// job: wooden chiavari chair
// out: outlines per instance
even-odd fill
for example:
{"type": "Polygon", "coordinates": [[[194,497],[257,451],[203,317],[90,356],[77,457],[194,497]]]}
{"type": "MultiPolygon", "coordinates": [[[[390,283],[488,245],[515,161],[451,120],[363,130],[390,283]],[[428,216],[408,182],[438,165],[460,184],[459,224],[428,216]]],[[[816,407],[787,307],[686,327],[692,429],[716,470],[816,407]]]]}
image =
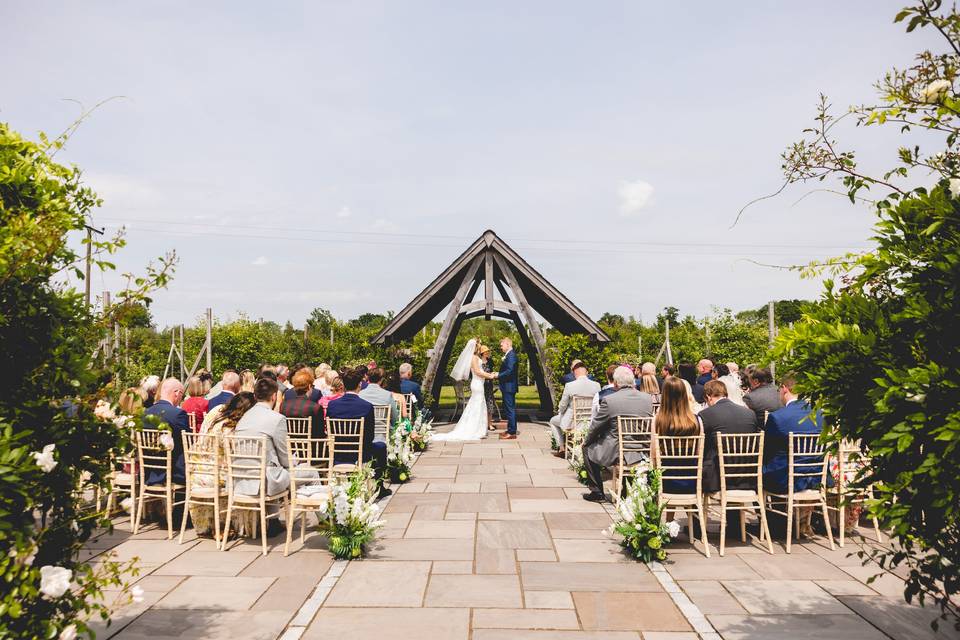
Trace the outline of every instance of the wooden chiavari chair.
{"type": "Polygon", "coordinates": [[[692,513],[696,512],[699,516],[705,556],[710,557],[709,543],[707,537],[707,523],[702,491],[703,447],[704,435],[692,436],[664,436],[656,435],[653,440],[657,454],[655,458],[656,465],[662,472],[658,498],[659,503],[664,509],[664,516],[670,511],[683,511],[688,519],[689,537],[692,544],[694,540],[692,513]],[[675,493],[665,491],[664,484],[669,482],[678,482],[693,483],[693,493],[675,493]]]}
{"type": "Polygon", "coordinates": [[[375,422],[374,435],[375,438],[380,437],[385,441],[389,438],[391,421],[392,405],[374,405],[374,418],[375,422]]]}
{"type": "Polygon", "coordinates": [[[224,463],[221,451],[221,440],[217,434],[182,433],[186,483],[184,507],[178,543],[182,545],[191,504],[212,508],[213,512],[215,544],[220,545],[221,515],[225,510],[228,492],[223,485],[222,470],[224,463]]]}
{"type": "Polygon", "coordinates": [[[223,439],[227,464],[228,479],[227,484],[228,494],[225,524],[220,546],[220,550],[225,550],[230,531],[231,518],[234,511],[251,511],[259,514],[259,526],[262,543],[262,554],[267,556],[267,520],[271,518],[279,518],[288,496],[288,489],[269,496],[266,475],[266,437],[225,436],[223,439]],[[280,507],[273,513],[268,514],[268,506],[280,507]],[[256,491],[251,491],[252,483],[256,483],[256,491]]]}
{"type": "MultiPolygon", "coordinates": [[[[845,542],[845,526],[846,508],[850,505],[865,503],[867,499],[873,499],[873,487],[868,487],[863,495],[850,495],[848,475],[855,477],[859,470],[870,465],[870,458],[861,448],[858,442],[844,440],[839,445],[837,450],[831,453],[831,457],[835,458],[838,466],[838,477],[837,482],[833,488],[826,489],[837,498],[837,507],[828,505],[828,509],[837,512],[839,529],[838,545],[843,549],[845,542]]],[[[877,541],[881,540],[879,524],[877,518],[872,518],[877,541]]]]}
{"type": "Polygon", "coordinates": [[[619,447],[619,461],[616,476],[614,501],[618,503],[627,478],[633,476],[633,469],[638,463],[627,463],[627,457],[641,456],[643,460],[650,461],[653,429],[653,417],[617,416],[617,428],[619,447]]]}
{"type": "Polygon", "coordinates": [[[286,427],[288,438],[307,438],[311,436],[312,430],[312,415],[305,417],[286,417],[286,427]]]}
{"type": "Polygon", "coordinates": [[[134,534],[138,533],[146,502],[151,500],[162,501],[165,507],[168,534],[167,539],[173,538],[173,508],[185,502],[175,502],[176,492],[185,489],[184,485],[174,483],[172,477],[172,450],[168,450],[160,441],[161,435],[168,432],[156,429],[144,429],[136,432],[137,452],[139,471],[139,488],[134,530],[134,534]],[[161,485],[148,485],[145,480],[150,471],[164,471],[166,481],[161,485]]]}
{"type": "Polygon", "coordinates": [[[291,465],[290,474],[290,498],[288,503],[286,540],[284,550],[284,556],[288,556],[294,523],[298,513],[301,518],[301,545],[305,539],[307,514],[318,510],[329,498],[329,484],[332,478],[332,451],[329,438],[316,439],[312,438],[288,439],[288,456],[291,465]],[[298,494],[299,489],[308,486],[316,486],[320,484],[325,490],[302,496],[298,494]]]}
{"type": "Polygon", "coordinates": [[[741,533],[741,541],[746,543],[746,523],[745,512],[758,509],[761,523],[761,541],[766,536],[768,550],[770,554],[774,552],[763,502],[762,467],[764,432],[744,434],[729,434],[717,433],[717,446],[720,477],[720,489],[719,493],[721,516],[719,555],[724,556],[727,515],[727,510],[740,511],[741,533]],[[752,488],[740,488],[735,485],[749,484],[752,488]],[[727,487],[732,479],[735,488],[727,487]]]}
{"type": "Polygon", "coordinates": [[[333,460],[332,473],[340,475],[345,475],[355,471],[363,464],[363,418],[349,419],[341,419],[327,418],[327,434],[331,441],[332,456],[333,460]],[[337,463],[337,456],[351,458],[356,457],[357,463],[337,463]]]}
{"type": "Polygon", "coordinates": [[[589,427],[591,418],[593,396],[573,396],[571,403],[571,421],[568,429],[564,430],[564,446],[566,459],[571,460],[573,446],[579,446],[583,439],[586,431],[589,427]]]}

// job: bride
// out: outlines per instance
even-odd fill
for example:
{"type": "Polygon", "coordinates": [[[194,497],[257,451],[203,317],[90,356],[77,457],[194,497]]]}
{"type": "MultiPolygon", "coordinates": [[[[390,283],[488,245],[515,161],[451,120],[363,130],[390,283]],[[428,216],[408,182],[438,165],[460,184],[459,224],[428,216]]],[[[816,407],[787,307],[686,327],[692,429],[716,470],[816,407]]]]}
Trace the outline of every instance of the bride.
{"type": "Polygon", "coordinates": [[[479,354],[482,346],[477,339],[470,339],[456,362],[450,376],[456,381],[462,382],[470,378],[470,398],[456,426],[451,432],[433,434],[431,441],[466,441],[479,440],[486,437],[488,429],[487,407],[484,392],[484,379],[497,379],[497,374],[488,373],[483,370],[479,354]]]}

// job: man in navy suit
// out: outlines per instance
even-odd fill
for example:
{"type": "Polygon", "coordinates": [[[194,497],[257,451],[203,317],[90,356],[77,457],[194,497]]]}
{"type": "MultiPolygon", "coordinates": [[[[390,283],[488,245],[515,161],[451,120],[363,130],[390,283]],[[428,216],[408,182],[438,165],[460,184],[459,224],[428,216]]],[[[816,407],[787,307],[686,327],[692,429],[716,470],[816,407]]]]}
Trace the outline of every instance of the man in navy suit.
{"type": "Polygon", "coordinates": [[[208,403],[207,412],[208,413],[221,404],[227,404],[240,389],[240,379],[238,374],[232,370],[227,370],[223,375],[221,385],[221,391],[217,394],[209,399],[208,403]]]}
{"type": "MultiPolygon", "coordinates": [[[[788,480],[788,458],[789,434],[821,434],[823,424],[822,413],[817,411],[812,421],[810,417],[812,409],[810,403],[801,399],[794,393],[795,377],[788,375],[783,380],[779,388],[780,399],[785,406],[769,414],[765,425],[763,479],[764,489],[778,493],[786,493],[788,480]]],[[[795,478],[795,492],[819,487],[819,478],[812,476],[795,478]]],[[[813,471],[811,467],[805,467],[804,472],[813,471]]],[[[801,456],[798,462],[805,462],[801,456]]]]}
{"type": "MultiPolygon", "coordinates": [[[[366,367],[358,367],[345,372],[341,379],[347,392],[342,397],[329,403],[326,414],[328,419],[353,419],[360,418],[364,420],[362,432],[363,442],[363,463],[372,460],[376,479],[382,479],[386,466],[387,459],[386,442],[374,442],[375,421],[373,404],[363,399],[358,395],[363,381],[367,373],[366,367]]],[[[393,492],[382,485],[377,499],[388,496],[393,492]]],[[[343,458],[339,456],[333,462],[338,463],[357,463],[357,459],[343,458]]]]}
{"type": "Polygon", "coordinates": [[[517,425],[515,397],[519,387],[518,380],[518,359],[513,347],[511,339],[505,337],[500,342],[501,349],[505,355],[500,367],[498,378],[498,382],[502,397],[503,406],[507,421],[507,431],[500,435],[500,439],[517,439],[517,425]]]}
{"type": "MultiPolygon", "coordinates": [[[[145,410],[142,425],[144,429],[157,429],[157,422],[169,425],[174,443],[174,448],[172,454],[172,483],[185,485],[185,472],[182,433],[190,431],[187,413],[178,406],[184,396],[184,388],[180,381],[175,378],[166,378],[159,387],[159,399],[152,406],[145,410]]],[[[149,485],[160,485],[166,483],[166,472],[161,470],[150,470],[145,482],[149,485]]]]}
{"type": "Polygon", "coordinates": [[[399,368],[399,375],[401,379],[401,393],[406,394],[412,394],[416,400],[417,408],[422,410],[423,406],[423,399],[421,386],[412,379],[413,366],[409,363],[402,363],[399,368]]]}

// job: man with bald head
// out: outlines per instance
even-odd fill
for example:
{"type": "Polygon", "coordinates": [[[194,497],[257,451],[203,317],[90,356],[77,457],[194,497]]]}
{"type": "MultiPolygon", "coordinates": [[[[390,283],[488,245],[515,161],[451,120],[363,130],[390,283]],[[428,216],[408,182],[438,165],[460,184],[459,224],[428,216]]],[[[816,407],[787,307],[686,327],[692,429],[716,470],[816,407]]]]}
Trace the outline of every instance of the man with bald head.
{"type": "Polygon", "coordinates": [[[207,413],[211,411],[217,406],[228,403],[232,398],[240,389],[240,376],[233,370],[228,370],[224,372],[221,383],[221,392],[209,399],[207,413]]]}
{"type": "MultiPolygon", "coordinates": [[[[175,378],[167,378],[160,385],[157,401],[145,411],[142,425],[144,429],[170,428],[174,443],[172,462],[172,480],[174,484],[185,484],[184,458],[182,440],[182,433],[190,431],[187,413],[179,407],[184,395],[184,388],[181,382],[175,378]],[[169,426],[163,428],[164,423],[169,426]]],[[[166,472],[161,470],[150,470],[146,478],[146,484],[151,485],[163,485],[166,481],[166,472]]]]}
{"type": "Polygon", "coordinates": [[[700,385],[704,385],[708,382],[713,379],[713,374],[714,364],[710,359],[704,358],[699,361],[697,367],[699,375],[695,382],[700,385]]]}

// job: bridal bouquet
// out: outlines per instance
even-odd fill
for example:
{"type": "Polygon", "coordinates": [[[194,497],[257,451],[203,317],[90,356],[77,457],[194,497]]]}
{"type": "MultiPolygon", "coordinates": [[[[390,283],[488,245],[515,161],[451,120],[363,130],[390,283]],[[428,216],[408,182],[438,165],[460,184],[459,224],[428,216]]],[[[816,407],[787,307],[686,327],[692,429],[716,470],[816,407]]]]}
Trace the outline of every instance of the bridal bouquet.
{"type": "Polygon", "coordinates": [[[408,480],[414,457],[412,446],[413,432],[409,429],[409,420],[403,420],[387,439],[387,467],[390,474],[391,482],[402,483],[408,480]]]}
{"type": "Polygon", "coordinates": [[[622,536],[621,545],[625,548],[636,558],[646,563],[665,560],[667,556],[664,546],[680,533],[680,525],[675,520],[665,525],[662,521],[662,509],[657,500],[658,488],[661,480],[659,470],[650,470],[649,465],[643,463],[635,469],[634,478],[627,483],[626,496],[620,500],[614,519],[608,533],[617,533],[622,536]]]}
{"type": "Polygon", "coordinates": [[[328,537],[328,549],[338,559],[360,558],[364,553],[367,545],[375,536],[376,531],[386,523],[380,519],[381,508],[376,504],[376,497],[371,490],[372,470],[368,463],[345,479],[336,479],[331,485],[331,491],[327,501],[322,504],[317,512],[320,532],[328,537]]]}

